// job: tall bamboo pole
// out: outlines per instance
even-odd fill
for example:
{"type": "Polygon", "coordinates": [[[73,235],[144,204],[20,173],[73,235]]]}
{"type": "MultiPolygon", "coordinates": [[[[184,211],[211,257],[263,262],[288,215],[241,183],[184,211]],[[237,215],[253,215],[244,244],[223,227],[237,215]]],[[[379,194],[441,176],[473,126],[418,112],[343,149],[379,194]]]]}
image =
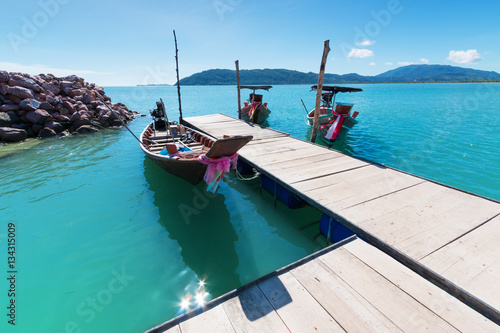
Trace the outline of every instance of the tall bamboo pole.
{"type": "Polygon", "coordinates": [[[240,85],[239,66],[239,62],[237,59],[235,62],[236,67],[237,85],[238,103],[238,119],[241,119],[241,100],[240,89],[240,85]]]}
{"type": "Polygon", "coordinates": [[[325,68],[328,54],[330,50],[329,45],[329,40],[324,41],[324,49],[320,67],[320,70],[318,79],[316,99],[314,117],[313,126],[311,136],[311,143],[316,141],[317,132],[319,124],[319,115],[323,83],[325,68]]]}
{"type": "Polygon", "coordinates": [[[179,104],[179,123],[183,124],[182,123],[183,119],[182,115],[181,100],[180,86],[179,81],[179,74],[178,57],[178,53],[177,42],[176,37],[175,30],[173,30],[175,45],[175,50],[176,54],[175,55],[176,63],[177,83],[178,98],[179,104]]]}

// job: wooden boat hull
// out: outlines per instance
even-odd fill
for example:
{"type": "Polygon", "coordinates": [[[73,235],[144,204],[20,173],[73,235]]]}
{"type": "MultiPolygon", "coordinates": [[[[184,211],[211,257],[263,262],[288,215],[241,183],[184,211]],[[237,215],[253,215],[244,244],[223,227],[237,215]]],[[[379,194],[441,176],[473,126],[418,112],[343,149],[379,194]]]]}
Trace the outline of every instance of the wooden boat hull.
{"type": "Polygon", "coordinates": [[[257,124],[261,124],[265,122],[269,116],[271,112],[269,109],[263,106],[256,110],[254,115],[251,120],[250,117],[248,113],[251,109],[251,105],[248,106],[241,109],[241,119],[245,121],[250,122],[257,124]]]}
{"type": "MultiPolygon", "coordinates": [[[[319,121],[319,125],[323,125],[328,123],[332,119],[333,115],[331,112],[331,108],[321,107],[320,110],[319,121]]],[[[314,121],[314,109],[308,113],[307,117],[307,121],[309,126],[312,126],[314,121]]]]}
{"type": "Polygon", "coordinates": [[[186,180],[192,184],[195,185],[199,184],[202,181],[207,168],[207,166],[197,161],[196,159],[192,160],[176,160],[156,154],[151,153],[144,149],[143,150],[148,157],[149,158],[164,170],[173,175],[186,180]]]}
{"type": "MultiPolygon", "coordinates": [[[[335,139],[330,140],[326,138],[326,135],[330,126],[328,126],[323,129],[320,128],[318,132],[321,139],[323,141],[328,144],[332,144],[341,139],[345,136],[348,132],[358,121],[355,119],[349,116],[344,121],[339,133],[335,139]]],[[[332,120],[334,119],[333,117],[332,120]]]]}
{"type": "Polygon", "coordinates": [[[153,122],[145,128],[140,137],[141,148],[148,158],[149,158],[164,170],[173,175],[186,180],[194,185],[199,184],[204,178],[205,173],[207,169],[207,165],[198,161],[198,157],[204,154],[210,159],[216,159],[226,156],[231,156],[252,139],[252,136],[243,136],[227,137],[219,140],[184,126],[185,131],[191,133],[194,140],[188,143],[180,144],[180,137],[174,133],[175,141],[167,129],[156,131],[155,126],[159,122],[153,122]],[[172,155],[165,153],[165,155],[161,154],[164,147],[166,151],[177,144],[182,148],[186,148],[190,150],[179,153],[176,147],[172,155]]]}

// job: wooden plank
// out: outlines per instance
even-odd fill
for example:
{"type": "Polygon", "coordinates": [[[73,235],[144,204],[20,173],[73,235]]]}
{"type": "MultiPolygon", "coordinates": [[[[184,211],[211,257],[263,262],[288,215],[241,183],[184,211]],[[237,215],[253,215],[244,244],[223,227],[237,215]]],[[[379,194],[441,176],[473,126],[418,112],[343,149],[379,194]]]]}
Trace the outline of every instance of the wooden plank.
{"type": "Polygon", "coordinates": [[[259,284],[259,287],[272,305],[291,332],[345,332],[339,324],[323,308],[290,273],[287,273],[269,278],[259,284]]]}
{"type": "Polygon", "coordinates": [[[209,114],[211,115],[207,115],[190,117],[183,118],[184,120],[185,121],[191,124],[201,124],[199,125],[221,122],[234,122],[239,120],[223,114],[209,114]]]}
{"type": "MultiPolygon", "coordinates": [[[[317,186],[323,186],[318,188],[310,188],[307,190],[302,190],[303,193],[317,201],[323,205],[340,210],[378,198],[424,182],[425,180],[398,172],[390,169],[383,169],[373,166],[368,166],[361,168],[347,171],[342,173],[315,179],[317,186]]],[[[300,182],[302,188],[304,188],[304,182],[300,182]]]]}
{"type": "Polygon", "coordinates": [[[186,333],[211,332],[225,332],[229,333],[235,331],[222,305],[219,305],[215,307],[210,309],[209,310],[180,323],[179,325],[182,333],[186,333]]]}
{"type": "Polygon", "coordinates": [[[271,333],[278,332],[289,332],[286,326],[279,317],[258,287],[254,285],[239,293],[238,297],[234,297],[226,301],[222,305],[228,316],[232,324],[238,331],[249,332],[267,332],[271,333]]]}
{"type": "Polygon", "coordinates": [[[321,305],[339,324],[346,332],[399,332],[403,331],[371,304],[360,294],[352,288],[336,275],[329,271],[316,259],[303,266],[299,266],[290,272],[321,305]]]}
{"type": "Polygon", "coordinates": [[[500,247],[497,245],[500,238],[500,216],[497,217],[488,222],[469,233],[427,256],[423,258],[420,262],[443,276],[452,282],[460,286],[481,299],[496,309],[500,309],[500,289],[498,286],[500,275],[500,247]]]}
{"type": "Polygon", "coordinates": [[[286,160],[279,162],[273,163],[265,168],[269,172],[275,172],[279,170],[285,170],[289,168],[293,168],[298,167],[307,168],[316,163],[330,161],[330,163],[334,163],[336,158],[343,156],[342,154],[336,155],[320,153],[320,152],[314,155],[308,155],[306,159],[300,156],[296,156],[296,158],[292,160],[286,160]]]}
{"type": "Polygon", "coordinates": [[[448,243],[496,215],[500,212],[500,204],[496,203],[436,184],[429,182],[425,182],[415,186],[366,202],[336,212],[349,221],[353,221],[357,226],[417,260],[448,243]]]}
{"type": "Polygon", "coordinates": [[[351,158],[347,156],[341,156],[330,161],[315,163],[310,167],[306,169],[302,167],[284,169],[283,171],[276,175],[276,178],[286,183],[290,184],[307,179],[312,179],[350,170],[368,166],[369,164],[363,161],[351,158]]]}
{"type": "Polygon", "coordinates": [[[446,292],[428,281],[382,252],[361,240],[358,239],[343,246],[343,249],[354,255],[359,259],[397,286],[412,297],[462,332],[493,332],[498,329],[497,325],[446,292]]]}
{"type": "Polygon", "coordinates": [[[253,150],[251,156],[248,152],[248,150],[243,151],[241,155],[245,158],[250,159],[253,164],[257,165],[262,168],[275,163],[281,163],[287,161],[301,159],[304,153],[308,152],[312,154],[307,148],[298,148],[293,146],[287,145],[281,145],[277,146],[273,145],[260,146],[258,150],[253,150]]]}
{"type": "MultiPolygon", "coordinates": [[[[339,248],[320,257],[319,260],[323,263],[336,274],[347,284],[358,293],[362,295],[368,302],[387,317],[393,323],[398,326],[401,330],[411,332],[429,331],[436,332],[457,332],[457,329],[452,326],[406,293],[398,287],[350,253],[342,248],[339,248]]],[[[395,269],[397,269],[397,263],[395,263],[395,269]]]]}
{"type": "MultiPolygon", "coordinates": [[[[355,169],[347,171],[341,174],[334,174],[316,178],[314,179],[305,179],[301,181],[294,182],[291,186],[298,191],[305,193],[313,193],[310,191],[316,191],[323,188],[327,188],[331,186],[336,184],[341,183],[348,181],[354,181],[370,179],[375,176],[381,172],[377,166],[373,165],[368,165],[361,169],[355,169]]],[[[314,194],[315,198],[318,195],[314,194]]]]}

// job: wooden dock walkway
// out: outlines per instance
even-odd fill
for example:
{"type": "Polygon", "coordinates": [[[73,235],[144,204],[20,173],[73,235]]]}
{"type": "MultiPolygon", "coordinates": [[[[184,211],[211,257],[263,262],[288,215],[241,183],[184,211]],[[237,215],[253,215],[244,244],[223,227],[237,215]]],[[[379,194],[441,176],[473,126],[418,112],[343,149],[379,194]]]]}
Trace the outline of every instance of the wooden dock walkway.
{"type": "MultiPolygon", "coordinates": [[[[220,139],[224,135],[253,135],[254,139],[240,151],[240,157],[255,168],[273,179],[313,206],[335,218],[369,243],[399,261],[397,272],[392,272],[395,268],[387,269],[372,281],[361,275],[367,268],[350,266],[349,259],[342,262],[351,268],[344,271],[338,266],[339,272],[330,277],[319,269],[336,263],[331,260],[322,261],[293,270],[291,274],[297,281],[301,271],[311,269],[319,280],[325,279],[333,283],[339,274],[352,274],[342,282],[349,285],[364,280],[367,287],[354,288],[359,295],[358,301],[377,305],[372,309],[362,308],[360,313],[346,310],[341,307],[329,314],[339,324],[338,312],[346,316],[348,321],[355,322],[362,321],[360,317],[382,313],[393,326],[386,326],[374,318],[375,331],[421,331],[406,328],[380,308],[401,302],[400,296],[395,295],[385,297],[384,293],[397,287],[430,310],[436,300],[432,297],[425,302],[413,294],[411,284],[422,285],[426,280],[417,279],[404,268],[406,266],[498,324],[500,323],[500,287],[500,249],[496,243],[500,237],[500,203],[399,171],[345,155],[327,148],[294,138],[285,133],[270,129],[262,128],[222,114],[185,118],[190,125],[220,139]],[[378,281],[391,280],[392,274],[397,274],[398,280],[391,285],[381,284],[379,289],[378,281]],[[367,294],[379,295],[367,301],[367,294]]],[[[312,298],[321,297],[344,300],[341,296],[333,292],[346,292],[346,298],[352,291],[340,290],[349,286],[329,286],[325,284],[319,296],[311,292],[312,298]]],[[[184,324],[206,320],[207,315],[223,317],[222,308],[228,313],[236,300],[223,304],[184,324]]],[[[432,330],[449,324],[460,331],[459,325],[462,309],[447,319],[438,314],[440,324],[431,326],[432,330]]],[[[366,245],[349,245],[338,254],[332,250],[331,257],[355,255],[349,252],[355,248],[367,255],[366,245]]],[[[298,312],[315,313],[318,307],[305,301],[299,301],[291,306],[301,308],[298,312]]],[[[295,292],[296,281],[284,277],[282,282],[289,293],[295,292]]],[[[447,299],[446,305],[440,310],[454,312],[449,306],[459,306],[447,299]]],[[[422,326],[431,318],[433,314],[427,314],[418,320],[422,326]]],[[[409,312],[402,317],[406,320],[413,318],[409,312]]],[[[347,329],[340,325],[345,331],[356,331],[355,327],[347,329]]],[[[283,319],[280,310],[276,310],[277,316],[283,319]]],[[[327,305],[320,302],[322,308],[328,309],[327,305]]],[[[367,261],[366,265],[372,267],[372,261],[367,261]]],[[[265,287],[257,287],[265,294],[265,287]]],[[[299,282],[302,289],[306,282],[299,282]]],[[[268,294],[271,304],[273,298],[268,294]]],[[[415,305],[406,305],[414,309],[415,305]]]]}
{"type": "Polygon", "coordinates": [[[218,302],[198,315],[172,322],[152,332],[179,333],[202,332],[299,332],[438,332],[497,332],[500,327],[379,250],[359,239],[355,240],[339,248],[335,248],[301,265],[286,270],[252,285],[223,302],[218,302]]]}

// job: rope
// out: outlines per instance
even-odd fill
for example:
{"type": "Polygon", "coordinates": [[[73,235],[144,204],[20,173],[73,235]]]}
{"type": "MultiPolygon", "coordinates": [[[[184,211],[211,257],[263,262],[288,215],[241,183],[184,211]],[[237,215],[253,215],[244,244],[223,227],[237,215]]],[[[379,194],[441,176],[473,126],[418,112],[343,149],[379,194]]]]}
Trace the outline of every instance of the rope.
{"type": "Polygon", "coordinates": [[[255,173],[252,177],[248,178],[246,178],[242,175],[240,173],[237,168],[235,171],[236,171],[236,175],[238,180],[247,181],[253,180],[254,179],[260,176],[260,173],[254,168],[252,169],[255,173]]]}

